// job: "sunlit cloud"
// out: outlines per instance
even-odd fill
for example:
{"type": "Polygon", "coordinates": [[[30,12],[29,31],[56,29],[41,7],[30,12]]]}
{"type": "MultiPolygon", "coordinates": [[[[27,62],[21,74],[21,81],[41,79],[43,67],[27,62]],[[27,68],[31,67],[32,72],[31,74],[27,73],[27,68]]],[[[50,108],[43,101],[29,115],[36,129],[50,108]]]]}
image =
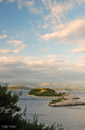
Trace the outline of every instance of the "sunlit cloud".
{"type": "Polygon", "coordinates": [[[85,29],[85,19],[77,19],[79,20],[75,20],[65,25],[64,28],[61,29],[61,30],[51,33],[46,34],[41,36],[42,39],[46,40],[57,39],[61,39],[59,40],[70,37],[73,37],[71,36],[80,38],[84,37],[85,31],[84,27],[85,29]]]}
{"type": "Polygon", "coordinates": [[[72,54],[77,53],[85,53],[85,45],[81,46],[77,48],[71,50],[72,54]]]}
{"type": "MultiPolygon", "coordinates": [[[[64,82],[65,81],[65,77],[67,82],[68,82],[75,79],[75,81],[78,81],[80,77],[80,76],[85,75],[85,62],[82,61],[82,59],[78,60],[74,62],[72,62],[68,60],[62,60],[54,58],[51,58],[47,60],[46,59],[42,59],[42,61],[39,57],[25,56],[27,57],[21,56],[14,56],[10,55],[12,56],[0,56],[0,71],[2,75],[3,78],[4,74],[6,75],[8,75],[10,74],[12,78],[16,80],[16,78],[20,79],[24,79],[23,80],[27,78],[32,79],[36,76],[37,79],[38,77],[37,81],[44,81],[46,78],[46,81],[50,81],[50,80],[54,79],[55,82],[59,81],[60,82],[61,78],[64,82]],[[20,77],[19,75],[20,73],[20,77]],[[18,74],[18,78],[17,76],[18,74]]],[[[80,83],[82,80],[83,79],[80,79],[80,83]]],[[[9,77],[8,80],[9,81],[10,76],[7,77],[9,77]]]]}
{"type": "Polygon", "coordinates": [[[13,51],[6,49],[2,49],[1,51],[0,49],[0,53],[5,54],[11,53],[13,51]]]}
{"type": "Polygon", "coordinates": [[[26,45],[22,42],[24,41],[18,40],[10,40],[6,42],[8,43],[6,44],[11,44],[15,47],[17,47],[22,48],[22,49],[26,47],[26,45]]]}
{"type": "Polygon", "coordinates": [[[9,44],[13,44],[18,45],[23,44],[23,41],[17,40],[10,40],[6,42],[9,44]]]}
{"type": "Polygon", "coordinates": [[[84,3],[85,3],[85,0],[78,0],[72,1],[74,0],[70,0],[66,1],[68,0],[61,1],[53,0],[55,1],[49,0],[42,0],[42,4],[43,4],[48,13],[44,16],[44,23],[43,27],[50,29],[49,28],[51,29],[49,30],[55,30],[56,26],[59,26],[59,24],[62,25],[62,24],[67,22],[67,19],[65,18],[67,13],[70,11],[70,12],[77,6],[75,5],[80,5],[84,3]],[[49,26],[46,26],[47,25],[49,26]]]}
{"type": "Polygon", "coordinates": [[[62,1],[58,2],[55,0],[54,1],[48,0],[42,0],[42,4],[43,3],[45,7],[48,12],[48,13],[45,17],[45,24],[48,23],[50,27],[50,24],[52,26],[53,25],[54,26],[59,24],[62,23],[62,19],[64,19],[64,15],[69,11],[67,10],[71,10],[73,7],[73,2],[70,1],[70,0],[67,2],[68,1],[60,2],[62,1]]]}
{"type": "Polygon", "coordinates": [[[4,54],[15,53],[17,54],[18,53],[23,50],[26,46],[23,42],[24,41],[16,40],[11,40],[7,41],[7,44],[11,44],[11,46],[13,49],[8,48],[10,49],[0,49],[0,53],[4,54]]]}
{"type": "Polygon", "coordinates": [[[6,38],[7,36],[5,33],[4,35],[0,35],[0,39],[6,38]]]}

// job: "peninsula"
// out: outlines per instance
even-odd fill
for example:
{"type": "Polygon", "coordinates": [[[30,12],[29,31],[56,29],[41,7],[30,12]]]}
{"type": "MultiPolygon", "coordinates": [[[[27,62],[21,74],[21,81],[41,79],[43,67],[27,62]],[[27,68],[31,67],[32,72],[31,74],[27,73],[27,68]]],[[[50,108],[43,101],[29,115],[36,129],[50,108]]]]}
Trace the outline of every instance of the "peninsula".
{"type": "Polygon", "coordinates": [[[59,98],[57,98],[51,101],[48,105],[52,107],[57,107],[70,106],[76,106],[85,105],[85,102],[80,101],[79,99],[78,101],[79,97],[77,97],[74,95],[70,93],[65,93],[67,94],[59,98]]]}
{"type": "Polygon", "coordinates": [[[85,105],[85,102],[79,101],[76,99],[68,99],[64,98],[60,98],[58,99],[52,100],[48,105],[51,107],[57,107],[70,106],[78,106],[85,105]]]}

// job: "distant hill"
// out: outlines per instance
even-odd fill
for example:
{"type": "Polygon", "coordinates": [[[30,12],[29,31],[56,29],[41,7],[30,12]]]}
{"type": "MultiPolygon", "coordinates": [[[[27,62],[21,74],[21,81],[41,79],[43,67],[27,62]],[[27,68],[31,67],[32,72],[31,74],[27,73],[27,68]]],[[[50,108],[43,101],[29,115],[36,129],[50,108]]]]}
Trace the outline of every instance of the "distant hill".
{"type": "MultiPolygon", "coordinates": [[[[27,82],[21,81],[20,82],[8,83],[8,89],[12,89],[19,90],[20,89],[25,90],[29,90],[33,88],[49,88],[54,89],[58,91],[85,91],[85,85],[70,84],[66,84],[52,83],[45,82],[41,83],[37,82],[37,83],[32,82],[34,83],[30,82],[27,82]]],[[[3,86],[7,83],[1,83],[2,87],[3,86]]]]}
{"type": "Polygon", "coordinates": [[[13,91],[18,91],[16,90],[21,91],[26,90],[30,90],[31,88],[18,84],[8,84],[8,90],[13,91]]]}
{"type": "MultiPolygon", "coordinates": [[[[64,84],[54,83],[50,83],[46,82],[42,83],[36,82],[38,83],[26,82],[22,81],[24,82],[15,82],[14,85],[19,85],[21,86],[21,88],[26,90],[34,88],[50,88],[54,89],[58,91],[85,91],[85,85],[69,84],[64,84]]],[[[19,86],[17,86],[17,87],[18,87],[19,86]]]]}

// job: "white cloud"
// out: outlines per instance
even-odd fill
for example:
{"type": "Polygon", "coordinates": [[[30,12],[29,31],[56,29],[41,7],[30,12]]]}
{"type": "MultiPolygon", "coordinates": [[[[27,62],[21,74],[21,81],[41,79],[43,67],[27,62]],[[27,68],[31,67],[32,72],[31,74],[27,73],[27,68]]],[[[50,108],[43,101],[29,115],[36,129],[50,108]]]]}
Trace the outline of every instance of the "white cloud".
{"type": "Polygon", "coordinates": [[[24,64],[26,66],[30,66],[32,70],[39,70],[37,69],[41,70],[40,69],[44,71],[44,69],[47,70],[45,69],[50,70],[50,68],[52,72],[53,68],[53,67],[58,71],[73,71],[78,72],[76,71],[81,71],[80,66],[82,66],[84,62],[82,61],[84,60],[80,58],[80,61],[79,58],[74,62],[67,60],[62,60],[52,56],[49,56],[49,59],[42,59],[38,57],[26,56],[15,56],[9,55],[11,56],[0,56],[0,63],[6,64],[10,64],[19,62],[24,64]]]}
{"type": "Polygon", "coordinates": [[[0,56],[0,79],[3,79],[5,81],[7,78],[9,82],[12,78],[13,81],[15,79],[16,81],[18,77],[19,80],[26,80],[30,79],[30,81],[37,78],[37,81],[52,82],[52,81],[64,83],[73,82],[81,82],[81,84],[85,76],[85,62],[81,58],[77,60],[74,62],[67,60],[62,60],[55,58],[46,59],[42,59],[38,57],[26,56],[19,55],[17,56],[12,55],[8,56],[0,56]]]}
{"type": "Polygon", "coordinates": [[[6,38],[7,36],[5,33],[4,35],[0,35],[0,39],[6,38]]]}
{"type": "MultiPolygon", "coordinates": [[[[57,32],[50,33],[43,35],[39,36],[43,39],[45,40],[58,39],[62,41],[60,42],[65,42],[69,44],[69,40],[72,39],[73,39],[72,45],[74,41],[74,45],[76,43],[77,45],[76,41],[76,39],[79,44],[79,40],[78,42],[79,39],[82,43],[85,42],[85,19],[79,19],[72,21],[69,23],[65,25],[64,26],[62,29],[55,31],[57,32]]],[[[70,43],[71,45],[71,42],[70,43]]]]}
{"type": "Polygon", "coordinates": [[[17,54],[18,53],[23,49],[21,48],[17,48],[13,50],[7,49],[0,49],[0,53],[4,54],[15,53],[17,54]]]}
{"type": "Polygon", "coordinates": [[[43,27],[46,27],[44,26],[48,24],[47,28],[49,29],[50,27],[50,30],[54,30],[56,26],[59,26],[57,25],[64,23],[62,21],[64,20],[65,22],[65,16],[70,9],[71,11],[74,6],[73,2],[69,0],[67,1],[69,2],[65,1],[59,1],[53,0],[55,1],[47,0],[42,0],[43,6],[44,4],[46,11],[47,9],[48,14],[47,12],[44,18],[44,23],[43,27]]]}
{"type": "Polygon", "coordinates": [[[11,53],[11,50],[6,49],[2,49],[2,51],[0,48],[0,53],[5,54],[11,53]]]}
{"type": "MultiPolygon", "coordinates": [[[[37,14],[41,14],[43,11],[42,7],[37,8],[36,4],[38,3],[34,0],[24,1],[26,0],[16,0],[17,2],[19,10],[20,9],[22,9],[22,7],[26,7],[31,13],[37,14]]],[[[8,0],[10,1],[12,0],[8,0]]],[[[15,0],[14,0],[14,1],[15,1],[15,0]]]]}
{"type": "Polygon", "coordinates": [[[19,47],[23,49],[23,48],[27,46],[22,42],[24,41],[18,40],[10,40],[6,42],[8,43],[6,44],[11,44],[15,47],[19,47]]]}
{"type": "Polygon", "coordinates": [[[83,72],[81,71],[85,72],[83,69],[84,67],[85,69],[85,61],[84,63],[82,59],[81,61],[81,59],[74,62],[66,60],[62,60],[54,58],[46,59],[42,59],[42,60],[38,57],[34,58],[36,57],[26,56],[27,57],[21,56],[1,56],[0,59],[0,63],[7,64],[15,64],[13,63],[17,64],[19,61],[22,66],[23,63],[25,67],[30,67],[31,70],[36,71],[46,71],[49,75],[48,69],[51,73],[52,71],[55,75],[56,72],[65,72],[65,71],[70,73],[71,71],[78,72],[83,72]]]}
{"type": "Polygon", "coordinates": [[[85,45],[79,47],[75,49],[73,49],[71,50],[72,54],[77,53],[85,53],[85,45]]]}
{"type": "Polygon", "coordinates": [[[23,44],[23,41],[19,40],[10,40],[6,42],[9,44],[13,44],[18,45],[23,44]]]}
{"type": "Polygon", "coordinates": [[[5,54],[14,53],[18,53],[23,50],[26,46],[23,42],[24,41],[18,40],[10,40],[6,42],[8,43],[6,44],[12,44],[12,49],[0,49],[0,53],[5,54]]]}
{"type": "Polygon", "coordinates": [[[50,27],[50,30],[55,30],[56,26],[59,26],[57,25],[64,23],[62,22],[66,23],[67,19],[65,18],[67,13],[69,12],[67,11],[72,11],[72,9],[74,9],[76,5],[79,5],[85,2],[85,0],[76,0],[72,1],[74,0],[70,0],[66,1],[68,0],[61,1],[53,0],[54,1],[50,0],[42,0],[42,2],[44,6],[48,13],[47,12],[44,18],[44,22],[45,20],[43,27],[47,24],[48,24],[47,28],[49,29],[50,27]]]}

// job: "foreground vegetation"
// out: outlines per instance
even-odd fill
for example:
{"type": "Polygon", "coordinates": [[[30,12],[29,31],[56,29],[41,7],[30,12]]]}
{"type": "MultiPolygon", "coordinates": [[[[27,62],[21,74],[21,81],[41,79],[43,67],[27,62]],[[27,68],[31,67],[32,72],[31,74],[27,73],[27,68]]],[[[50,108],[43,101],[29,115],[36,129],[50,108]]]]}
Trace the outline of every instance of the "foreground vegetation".
{"type": "MultiPolygon", "coordinates": [[[[28,118],[28,120],[22,117],[26,115],[26,110],[24,110],[24,112],[20,114],[20,111],[21,109],[17,104],[19,97],[19,96],[14,93],[13,95],[10,91],[7,91],[7,87],[4,86],[3,88],[0,84],[0,130],[10,130],[8,129],[13,130],[13,129],[20,130],[56,130],[56,129],[55,125],[48,126],[44,126],[46,125],[42,123],[38,123],[38,121],[36,117],[34,115],[33,121],[30,121],[28,118]]],[[[57,130],[64,130],[64,128],[62,127],[63,126],[58,124],[57,126],[57,130]]]]}
{"type": "Polygon", "coordinates": [[[29,95],[40,96],[49,96],[47,97],[52,96],[62,96],[66,93],[56,93],[56,91],[49,88],[35,88],[31,90],[30,89],[29,95]]]}

